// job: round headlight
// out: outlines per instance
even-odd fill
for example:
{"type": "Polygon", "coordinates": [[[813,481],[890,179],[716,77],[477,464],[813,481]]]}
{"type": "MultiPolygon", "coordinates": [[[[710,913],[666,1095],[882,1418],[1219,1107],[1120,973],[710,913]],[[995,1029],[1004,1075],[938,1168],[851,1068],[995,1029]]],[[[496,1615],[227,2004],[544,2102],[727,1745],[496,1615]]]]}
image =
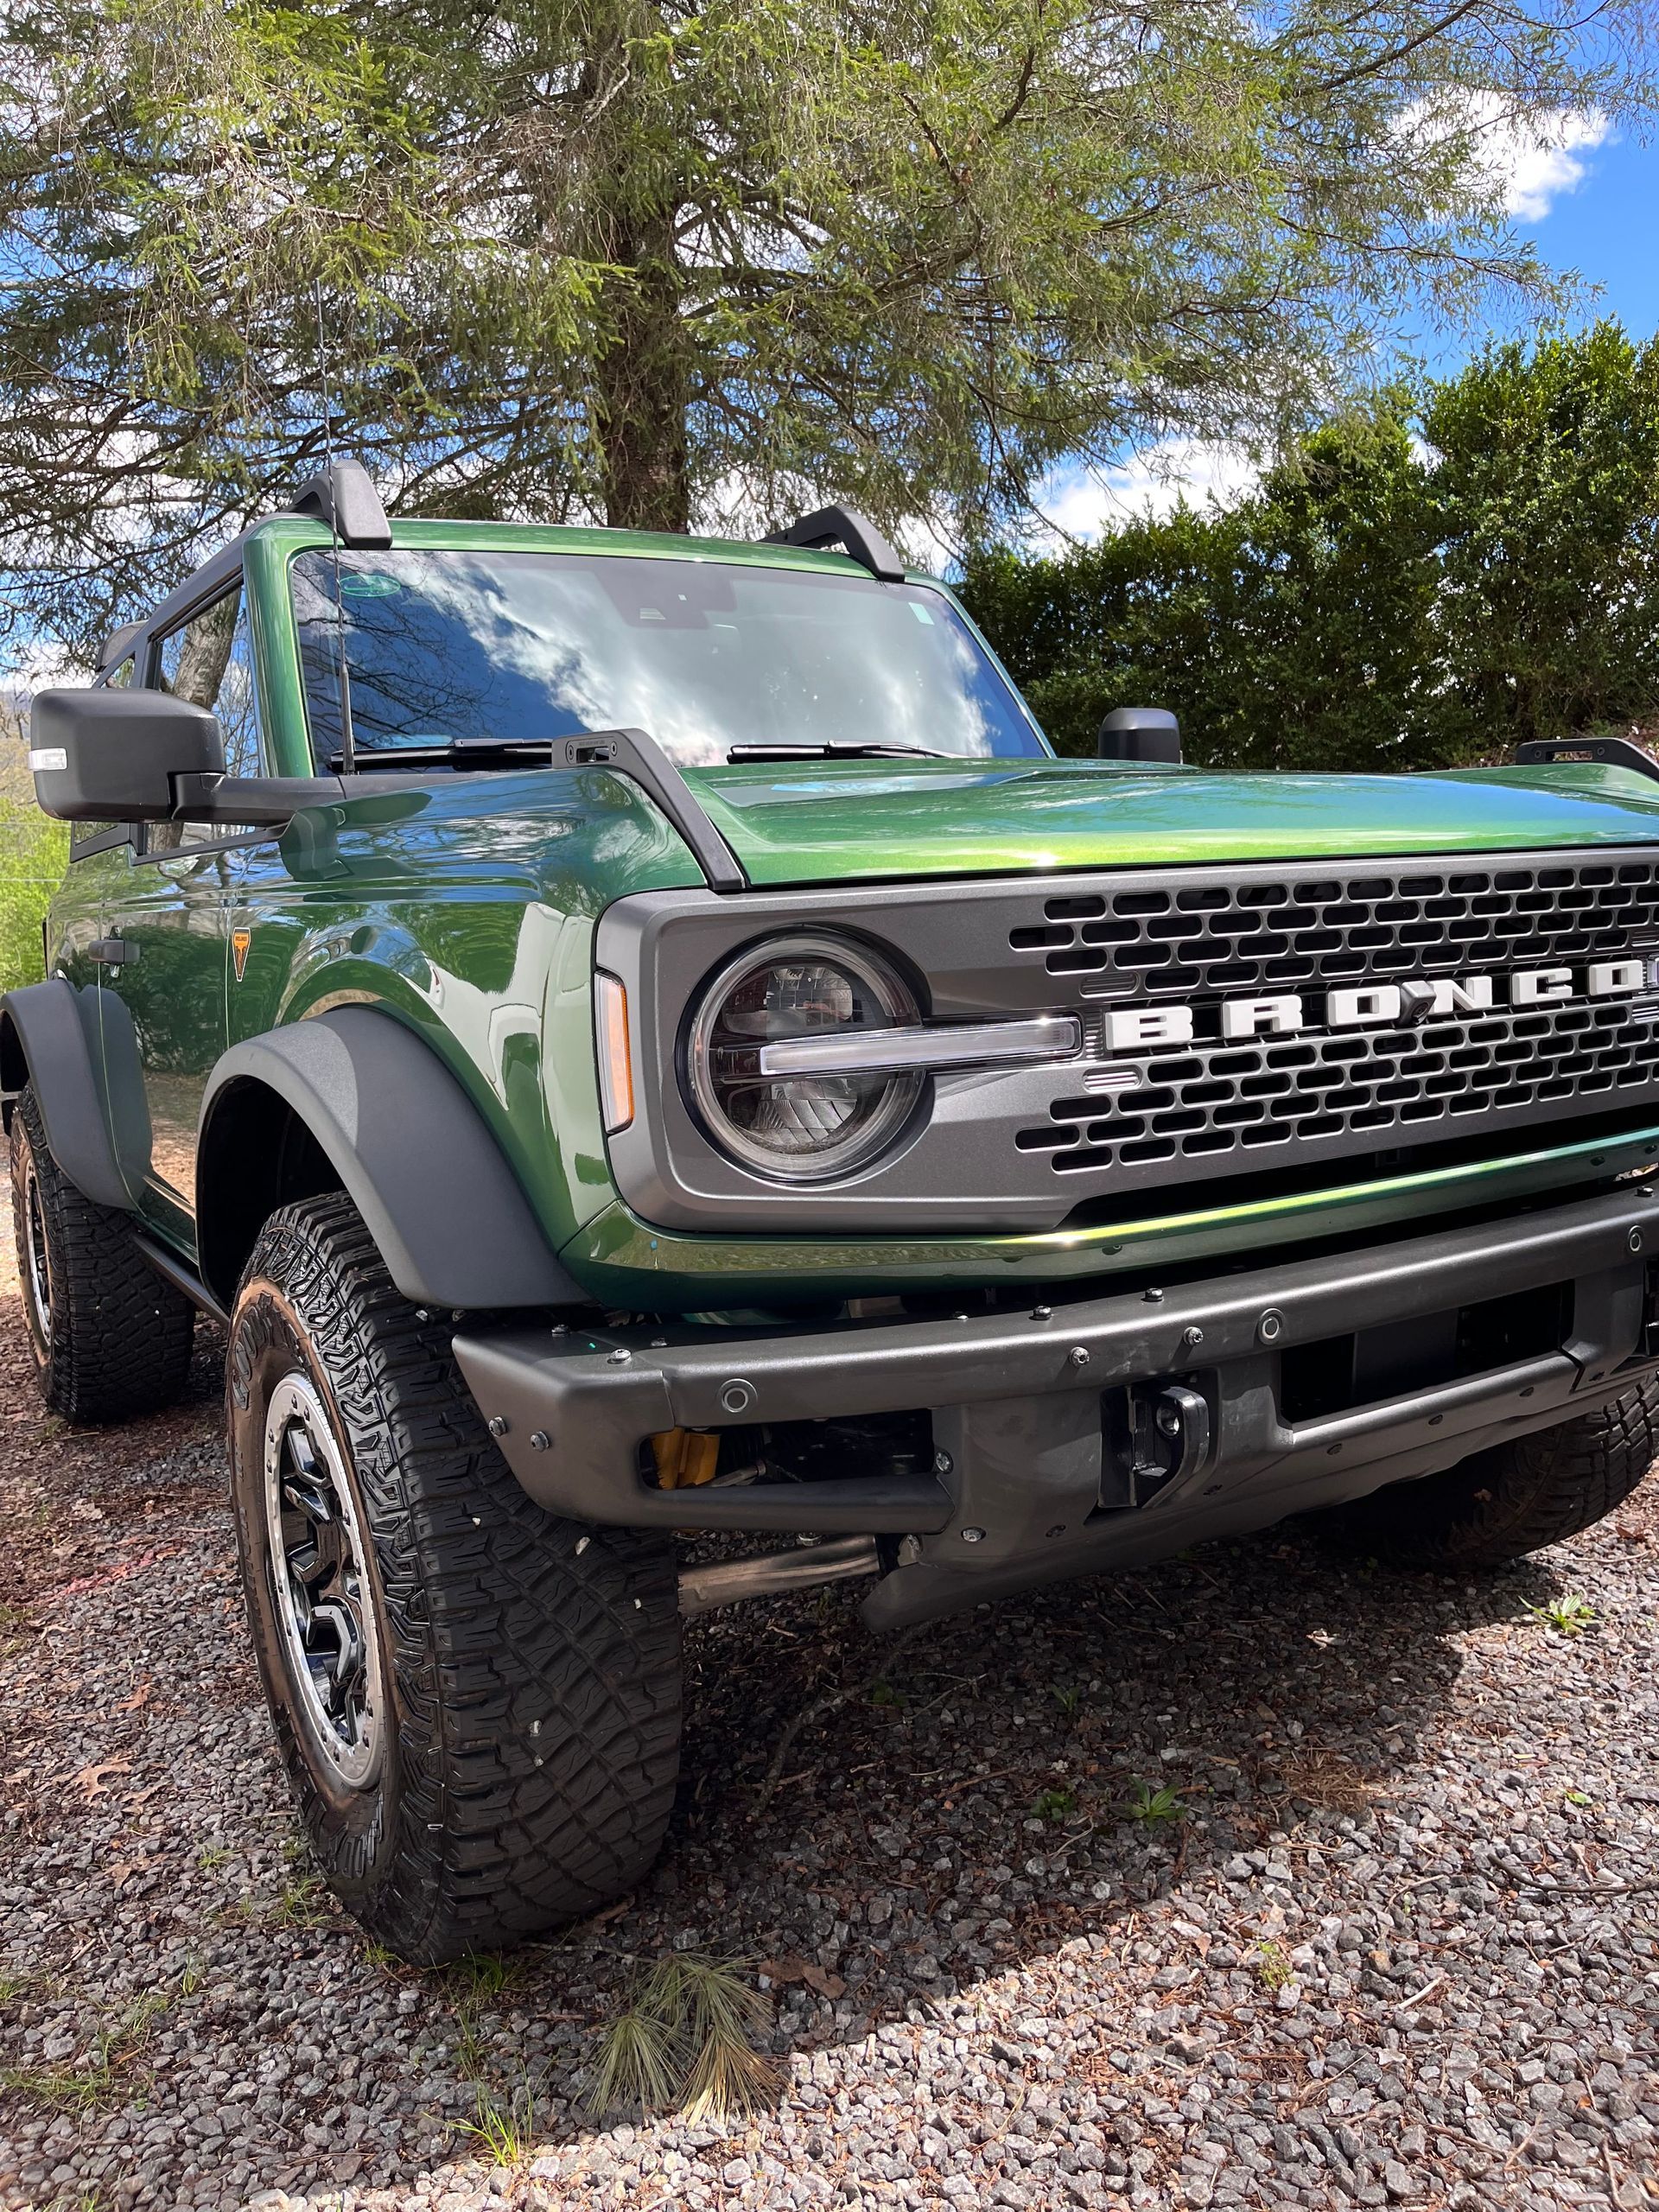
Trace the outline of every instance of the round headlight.
{"type": "Polygon", "coordinates": [[[925,1079],[914,1071],[768,1074],[761,1061],[766,1046],[811,1039],[836,1040],[916,1021],[915,1000],[893,969],[862,948],[840,940],[799,936],[752,948],[727,966],[714,980],[694,1015],[688,1035],[687,1069],[695,1103],[715,1142],[740,1163],[785,1179],[814,1180],[844,1175],[884,1149],[903,1129],[925,1079]]]}

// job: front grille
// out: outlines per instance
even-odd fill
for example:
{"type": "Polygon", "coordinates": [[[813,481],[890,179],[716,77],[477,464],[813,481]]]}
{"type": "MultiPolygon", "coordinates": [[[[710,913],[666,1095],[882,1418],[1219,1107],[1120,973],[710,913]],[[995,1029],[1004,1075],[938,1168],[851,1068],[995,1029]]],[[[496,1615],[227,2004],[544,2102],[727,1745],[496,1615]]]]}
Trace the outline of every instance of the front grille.
{"type": "Polygon", "coordinates": [[[1313,872],[1255,868],[1132,877],[1051,892],[1037,920],[1030,902],[1008,930],[1009,948],[1021,963],[1038,962],[1087,1020],[1095,1058],[1058,1086],[1043,1119],[1015,1131],[1016,1150],[1045,1157],[1056,1177],[1077,1178],[1079,1201],[1103,1174],[1115,1193],[1367,1153],[1385,1161],[1405,1148],[1484,1132],[1654,1106],[1659,1100],[1659,994],[1481,1010],[1397,1027],[1325,1028],[1319,992],[1412,977],[1466,976],[1648,955],[1659,946],[1659,859],[1622,854],[1471,868],[1463,862],[1313,872]],[[1126,1056],[1103,1050],[1103,1011],[1175,1001],[1193,1010],[1194,1043],[1126,1056]],[[1304,994],[1308,1027],[1294,1034],[1223,1041],[1217,1008],[1229,997],[1304,994]]]}

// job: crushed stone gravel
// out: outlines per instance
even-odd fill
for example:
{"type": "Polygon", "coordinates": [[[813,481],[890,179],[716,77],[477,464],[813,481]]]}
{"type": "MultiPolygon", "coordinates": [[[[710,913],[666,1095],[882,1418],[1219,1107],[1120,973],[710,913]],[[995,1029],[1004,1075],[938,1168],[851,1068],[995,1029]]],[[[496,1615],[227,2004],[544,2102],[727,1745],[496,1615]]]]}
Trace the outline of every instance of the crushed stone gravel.
{"type": "Polygon", "coordinates": [[[315,1885],[297,1839],[243,1631],[223,1482],[214,1338],[205,1329],[189,1405],[111,1434],[61,1431],[34,1399],[15,1296],[0,1296],[0,2196],[5,2211],[496,2212],[496,2208],[934,2207],[1659,2207],[1659,1481],[1582,1539],[1481,1583],[1384,1574],[1298,1529],[931,1626],[883,1653],[843,1590],[708,1617],[688,1633],[692,1714],[680,1807],[661,1866],[632,1901],[487,1972],[416,1973],[376,1952],[315,1885]],[[676,1947],[742,1959],[766,1992],[785,2088],[773,2109],[723,2129],[584,2106],[594,2041],[639,1967],[676,1947]],[[529,2093],[534,2118],[520,2156],[467,2131],[529,2093]],[[1562,1633],[1539,1613],[1576,1596],[1594,1611],[1582,1633],[1562,1633]],[[773,1755],[804,1704],[814,1709],[774,1777],[773,1755]]]}

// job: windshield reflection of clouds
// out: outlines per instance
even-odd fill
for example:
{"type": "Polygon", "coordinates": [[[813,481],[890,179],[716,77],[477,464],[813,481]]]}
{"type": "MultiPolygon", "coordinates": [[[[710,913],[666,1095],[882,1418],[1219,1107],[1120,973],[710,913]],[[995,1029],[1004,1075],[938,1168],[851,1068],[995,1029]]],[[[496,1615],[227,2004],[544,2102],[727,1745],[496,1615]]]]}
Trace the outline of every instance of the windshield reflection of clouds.
{"type": "MultiPolygon", "coordinates": [[[[468,738],[550,738],[613,727],[641,727],[686,765],[721,763],[733,744],[891,744],[955,755],[1043,757],[1040,743],[1020,704],[948,600],[927,588],[700,560],[448,551],[340,554],[354,730],[360,746],[385,747],[468,738]]],[[[318,749],[338,748],[340,619],[332,553],[304,553],[294,563],[294,603],[318,749]]]]}

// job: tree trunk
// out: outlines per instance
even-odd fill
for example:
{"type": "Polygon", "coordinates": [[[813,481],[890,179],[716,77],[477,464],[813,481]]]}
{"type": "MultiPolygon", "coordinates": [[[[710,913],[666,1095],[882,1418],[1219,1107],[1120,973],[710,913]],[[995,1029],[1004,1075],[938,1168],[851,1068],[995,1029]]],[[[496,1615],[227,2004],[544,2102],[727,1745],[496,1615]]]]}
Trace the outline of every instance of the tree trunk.
{"type": "Polygon", "coordinates": [[[679,315],[679,273],[674,253],[671,211],[636,226],[614,258],[633,271],[632,279],[618,284],[615,337],[597,366],[596,423],[602,460],[607,522],[613,527],[683,533],[689,525],[686,368],[679,315]]]}

